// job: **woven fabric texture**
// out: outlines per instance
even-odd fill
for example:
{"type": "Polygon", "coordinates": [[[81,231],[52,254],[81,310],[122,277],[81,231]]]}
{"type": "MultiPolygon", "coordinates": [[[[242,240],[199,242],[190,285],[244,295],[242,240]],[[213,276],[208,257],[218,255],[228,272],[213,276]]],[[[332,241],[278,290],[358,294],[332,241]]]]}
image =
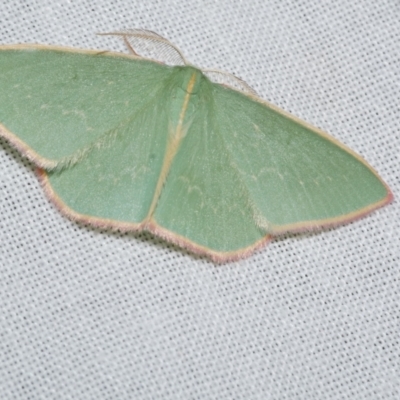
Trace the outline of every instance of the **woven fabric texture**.
{"type": "Polygon", "coordinates": [[[396,400],[400,398],[400,178],[400,50],[400,3],[393,0],[316,1],[312,0],[186,0],[124,0],[104,1],[36,0],[26,1],[4,0],[0,2],[0,44],[31,43],[126,51],[120,39],[94,34],[129,28],[148,28],[170,39],[194,65],[228,71],[244,79],[265,99],[324,130],[364,157],[390,186],[396,198],[393,203],[356,222],[319,233],[287,236],[274,241],[247,259],[219,266],[146,234],[121,234],[84,227],[67,219],[47,199],[35,175],[33,166],[4,140],[0,140],[0,399],[25,399],[279,399],[396,400]]]}

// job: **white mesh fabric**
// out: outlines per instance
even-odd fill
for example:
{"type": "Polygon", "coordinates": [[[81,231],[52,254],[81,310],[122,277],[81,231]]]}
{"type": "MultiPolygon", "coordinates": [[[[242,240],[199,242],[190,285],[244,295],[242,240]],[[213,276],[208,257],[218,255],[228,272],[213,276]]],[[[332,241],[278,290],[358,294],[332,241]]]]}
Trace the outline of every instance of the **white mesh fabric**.
{"type": "Polygon", "coordinates": [[[0,1],[0,42],[4,44],[28,42],[125,51],[122,41],[108,37],[96,37],[94,33],[133,28],[150,29],[170,39],[194,65],[233,72],[252,86],[264,98],[323,129],[362,155],[391,187],[396,201],[360,221],[318,234],[297,235],[276,240],[244,261],[218,266],[145,234],[119,234],[99,231],[79,225],[62,216],[46,198],[31,165],[5,142],[0,139],[0,399],[341,399],[400,399],[400,226],[399,222],[400,86],[400,5],[392,0],[284,1],[280,0],[166,1],[52,1],[0,1]]]}

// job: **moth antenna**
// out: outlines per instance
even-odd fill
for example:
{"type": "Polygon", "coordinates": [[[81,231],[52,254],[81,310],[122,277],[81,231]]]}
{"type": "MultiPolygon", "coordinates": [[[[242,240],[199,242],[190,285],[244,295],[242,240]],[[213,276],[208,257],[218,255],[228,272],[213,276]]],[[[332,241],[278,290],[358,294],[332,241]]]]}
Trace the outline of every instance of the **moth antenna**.
{"type": "Polygon", "coordinates": [[[126,37],[127,36],[123,36],[123,39],[124,43],[128,49],[133,55],[138,56],[139,56],[135,51],[131,45],[126,37]]]}
{"type": "Polygon", "coordinates": [[[247,82],[231,73],[214,69],[202,69],[202,71],[214,81],[217,83],[221,83],[232,87],[237,88],[242,91],[255,96],[258,96],[258,94],[247,82]],[[227,78],[225,81],[218,80],[222,77],[227,78]]]}
{"type": "Polygon", "coordinates": [[[125,44],[130,52],[137,56],[140,54],[133,48],[137,46],[130,44],[129,38],[137,39],[145,41],[152,43],[159,43],[164,52],[169,52],[170,54],[172,49],[175,52],[179,59],[181,63],[185,65],[189,65],[188,61],[185,58],[180,50],[167,39],[158,34],[154,32],[149,30],[139,29],[131,29],[124,31],[117,31],[101,33],[97,33],[97,35],[104,36],[118,36],[122,37],[125,44]]]}

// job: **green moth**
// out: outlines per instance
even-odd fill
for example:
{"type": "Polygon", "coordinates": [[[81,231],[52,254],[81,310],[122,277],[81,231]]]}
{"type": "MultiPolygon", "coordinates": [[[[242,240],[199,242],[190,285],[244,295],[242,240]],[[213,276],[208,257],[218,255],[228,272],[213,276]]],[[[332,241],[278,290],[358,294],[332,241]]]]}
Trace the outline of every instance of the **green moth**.
{"type": "Polygon", "coordinates": [[[149,31],[133,31],[120,34],[133,54],[114,53],[35,45],[0,46],[0,134],[38,166],[38,174],[46,192],[62,212],[71,218],[99,227],[116,229],[121,231],[146,230],[194,252],[207,255],[218,263],[244,257],[269,241],[274,235],[316,229],[352,221],[391,201],[392,195],[389,188],[367,162],[335,139],[259,98],[240,80],[227,76],[243,87],[244,91],[216,83],[207,77],[207,73],[184,62],[182,66],[171,66],[138,56],[131,45],[130,39],[143,39],[181,53],[165,39],[149,31]]]}

